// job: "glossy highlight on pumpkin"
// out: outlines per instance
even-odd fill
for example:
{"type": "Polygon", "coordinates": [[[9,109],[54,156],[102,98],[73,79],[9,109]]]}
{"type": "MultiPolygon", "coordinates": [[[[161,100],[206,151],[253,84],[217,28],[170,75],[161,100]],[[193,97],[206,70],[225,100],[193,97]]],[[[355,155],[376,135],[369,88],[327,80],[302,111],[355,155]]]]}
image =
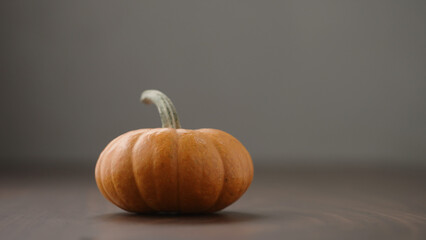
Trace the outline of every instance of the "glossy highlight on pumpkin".
{"type": "MultiPolygon", "coordinates": [[[[110,201],[119,207],[127,211],[141,213],[164,212],[187,213],[198,213],[218,211],[228,206],[240,198],[248,188],[253,178],[253,167],[250,155],[243,145],[235,138],[229,134],[220,130],[210,129],[187,130],[185,129],[165,127],[166,128],[144,129],[131,131],[118,137],[108,144],[101,154],[96,165],[95,176],[98,187],[103,195],[110,201]]],[[[177,115],[170,114],[161,113],[163,125],[180,126],[178,122],[173,124],[167,121],[178,121],[177,115]]],[[[163,109],[158,111],[167,111],[167,104],[172,104],[170,100],[163,109]]],[[[164,101],[164,96],[160,95],[159,101],[164,101]]],[[[155,94],[163,94],[156,90],[155,94]]]]}

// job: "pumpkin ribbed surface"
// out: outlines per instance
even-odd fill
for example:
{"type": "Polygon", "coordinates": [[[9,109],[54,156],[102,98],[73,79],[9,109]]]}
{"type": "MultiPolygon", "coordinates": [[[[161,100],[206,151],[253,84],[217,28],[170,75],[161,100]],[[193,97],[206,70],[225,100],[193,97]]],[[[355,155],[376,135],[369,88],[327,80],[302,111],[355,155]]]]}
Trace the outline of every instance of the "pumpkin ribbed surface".
{"type": "Polygon", "coordinates": [[[97,163],[95,172],[97,185],[104,196],[119,207],[127,211],[144,213],[153,212],[172,212],[187,213],[210,212],[221,210],[236,201],[248,189],[253,177],[253,167],[251,157],[245,148],[236,138],[225,132],[214,129],[206,129],[192,130],[169,128],[156,128],[131,131],[116,138],[102,152],[97,163]]]}

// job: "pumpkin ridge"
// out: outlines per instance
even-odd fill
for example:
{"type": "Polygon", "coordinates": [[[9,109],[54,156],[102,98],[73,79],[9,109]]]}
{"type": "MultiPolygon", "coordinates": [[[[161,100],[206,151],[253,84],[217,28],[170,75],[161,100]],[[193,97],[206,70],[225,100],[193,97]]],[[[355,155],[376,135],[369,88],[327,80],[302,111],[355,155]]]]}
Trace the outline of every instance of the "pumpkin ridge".
{"type": "Polygon", "coordinates": [[[220,157],[220,161],[222,162],[223,178],[221,186],[221,190],[220,190],[218,195],[213,205],[206,210],[206,211],[210,211],[215,208],[219,201],[221,196],[222,196],[223,192],[225,189],[225,184],[226,172],[227,174],[226,169],[224,165],[222,156],[220,152],[217,148],[217,143],[216,139],[213,139],[209,137],[207,138],[213,143],[215,151],[217,152],[220,157]]]}
{"type": "Polygon", "coordinates": [[[129,158],[131,169],[132,175],[133,173],[132,177],[138,193],[138,196],[140,200],[149,210],[153,211],[154,210],[150,207],[148,205],[145,201],[143,196],[141,192],[137,183],[136,178],[135,170],[133,161],[134,159],[133,155],[135,144],[136,146],[136,142],[138,142],[142,135],[143,136],[146,132],[147,131],[142,131],[132,142],[129,153],[129,158]]]}
{"type": "MultiPolygon", "coordinates": [[[[253,177],[251,171],[246,171],[245,170],[243,180],[244,178],[243,185],[242,183],[239,191],[241,194],[239,198],[237,200],[242,197],[242,195],[246,192],[248,188],[251,183],[253,177]]],[[[244,168],[245,169],[251,169],[249,160],[249,158],[251,162],[251,158],[247,151],[244,146],[244,148],[242,148],[241,158],[246,160],[244,161],[240,161],[240,166],[244,168]]],[[[239,143],[243,146],[241,142],[237,139],[231,135],[231,136],[233,139],[233,141],[235,141],[239,143]]]]}
{"type": "MultiPolygon", "coordinates": [[[[216,145],[213,139],[208,136],[210,135],[205,134],[201,131],[196,131],[199,136],[202,136],[202,140],[206,140],[206,145],[212,144],[213,146],[214,152],[215,150],[220,159],[218,160],[222,163],[222,167],[223,173],[224,173],[220,191],[219,191],[215,200],[213,204],[209,207],[202,211],[208,211],[216,205],[220,198],[224,189],[224,184],[225,174],[222,157],[220,153],[217,149],[216,145]]],[[[202,166],[203,166],[202,169],[203,176],[202,174],[202,179],[204,179],[205,173],[204,168],[205,170],[205,161],[203,161],[202,166]]],[[[207,146],[206,146],[207,148],[209,147],[207,146]]]]}
{"type": "Polygon", "coordinates": [[[245,147],[244,147],[243,151],[246,156],[246,164],[250,170],[246,173],[248,177],[246,182],[244,191],[241,193],[243,194],[247,191],[253,179],[254,172],[252,163],[252,159],[249,153],[245,147]]]}
{"type": "Polygon", "coordinates": [[[112,199],[109,195],[105,189],[104,185],[103,187],[103,183],[102,176],[103,176],[102,171],[102,167],[104,160],[102,157],[103,153],[104,152],[102,152],[98,162],[98,166],[96,167],[95,176],[96,176],[100,179],[96,181],[101,192],[105,197],[106,198],[112,202],[117,205],[112,199]]]}
{"type": "MultiPolygon", "coordinates": [[[[154,202],[153,200],[154,205],[157,205],[157,206],[153,206],[150,208],[152,208],[158,212],[159,211],[158,207],[158,193],[157,183],[155,175],[155,162],[157,158],[156,156],[155,158],[155,152],[154,150],[154,155],[151,151],[150,161],[152,161],[150,165],[149,163],[150,169],[151,177],[153,193],[152,196],[156,197],[155,198],[154,202]]],[[[151,135],[150,137],[155,139],[154,137],[157,133],[154,131],[153,131],[154,136],[151,135]]]]}
{"type": "MultiPolygon", "coordinates": [[[[243,161],[239,161],[239,165],[241,169],[250,169],[248,160],[246,155],[246,151],[247,151],[240,141],[233,136],[225,132],[222,132],[230,136],[232,140],[233,141],[237,143],[244,148],[240,149],[245,153],[241,155],[241,151],[239,155],[238,154],[239,159],[246,159],[243,161]]],[[[244,170],[244,174],[242,178],[244,180],[243,181],[240,185],[239,191],[238,192],[240,193],[238,198],[235,199],[234,202],[241,198],[247,190],[252,180],[248,177],[252,174],[244,170]]],[[[252,157],[248,158],[251,159],[251,158],[252,157]]]]}
{"type": "Polygon", "coordinates": [[[120,195],[120,194],[117,190],[116,183],[115,185],[113,174],[113,160],[108,161],[110,162],[110,177],[113,189],[114,190],[117,197],[119,201],[117,202],[121,203],[121,206],[128,206],[128,204],[124,201],[120,195]]]}
{"type": "MultiPolygon", "coordinates": [[[[201,172],[202,174],[201,179],[204,179],[205,175],[205,170],[204,172],[205,166],[205,162],[207,161],[201,161],[202,169],[201,167],[201,172]]],[[[197,133],[198,136],[197,137],[195,133],[194,136],[194,141],[198,143],[199,141],[198,142],[196,138],[200,138],[201,135],[203,135],[195,131],[193,132],[197,133]]],[[[207,148],[209,146],[204,146],[207,148]]],[[[202,139],[204,140],[203,137],[202,139]]],[[[205,144],[207,145],[207,143],[205,144]]]]}
{"type": "Polygon", "coordinates": [[[176,159],[176,172],[177,170],[176,179],[176,184],[177,188],[176,191],[177,195],[176,199],[177,203],[177,212],[179,212],[181,211],[180,202],[180,197],[179,188],[180,184],[179,177],[180,173],[179,175],[179,145],[180,135],[176,129],[176,136],[175,151],[175,155],[174,155],[176,159]]]}
{"type": "MultiPolygon", "coordinates": [[[[112,174],[113,169],[112,166],[113,161],[111,160],[109,160],[110,164],[110,177],[113,188],[113,190],[118,199],[115,199],[113,202],[118,206],[117,202],[123,204],[120,206],[128,206],[128,205],[122,198],[117,190],[116,185],[114,182],[114,178],[112,174]]],[[[116,147],[117,142],[121,141],[126,137],[131,137],[138,134],[138,130],[134,130],[123,134],[118,137],[111,142],[107,148],[110,153],[112,148],[116,147]]],[[[109,198],[111,198],[111,194],[108,193],[109,198]]],[[[121,207],[121,208],[125,209],[122,207],[121,207]]]]}
{"type": "Polygon", "coordinates": [[[158,210],[154,208],[147,203],[149,202],[146,202],[144,197],[137,180],[136,179],[136,175],[133,160],[134,148],[137,142],[139,142],[142,137],[146,134],[152,131],[154,129],[146,129],[148,130],[140,134],[135,142],[135,143],[132,147],[131,158],[132,162],[131,163],[132,168],[133,176],[135,183],[137,189],[139,193],[139,195],[142,201],[151,211],[156,211],[158,210]]]}
{"type": "MultiPolygon", "coordinates": [[[[105,188],[104,183],[104,172],[106,172],[105,167],[106,163],[104,162],[106,161],[104,155],[105,155],[105,150],[110,151],[110,148],[118,141],[114,141],[114,139],[106,148],[101,154],[101,156],[103,156],[101,159],[100,170],[99,169],[100,175],[99,174],[100,180],[101,185],[102,183],[102,188],[104,189],[105,197],[115,204],[115,205],[120,206],[118,201],[112,197],[108,190],[105,188]]],[[[117,140],[119,138],[118,136],[117,140]]]]}

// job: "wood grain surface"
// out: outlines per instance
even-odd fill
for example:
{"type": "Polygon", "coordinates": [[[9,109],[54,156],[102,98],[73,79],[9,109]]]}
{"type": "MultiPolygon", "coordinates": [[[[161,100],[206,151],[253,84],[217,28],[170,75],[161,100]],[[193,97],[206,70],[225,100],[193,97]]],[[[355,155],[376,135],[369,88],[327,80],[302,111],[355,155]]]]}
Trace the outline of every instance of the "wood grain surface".
{"type": "Polygon", "coordinates": [[[201,239],[370,239],[426,239],[426,168],[343,167],[298,167],[290,166],[268,168],[256,167],[253,183],[249,190],[239,201],[223,211],[215,214],[203,215],[138,215],[126,213],[105,200],[96,187],[92,171],[81,171],[77,169],[68,169],[68,171],[34,171],[30,169],[23,171],[11,171],[3,169],[0,179],[0,240],[17,239],[201,239]]]}

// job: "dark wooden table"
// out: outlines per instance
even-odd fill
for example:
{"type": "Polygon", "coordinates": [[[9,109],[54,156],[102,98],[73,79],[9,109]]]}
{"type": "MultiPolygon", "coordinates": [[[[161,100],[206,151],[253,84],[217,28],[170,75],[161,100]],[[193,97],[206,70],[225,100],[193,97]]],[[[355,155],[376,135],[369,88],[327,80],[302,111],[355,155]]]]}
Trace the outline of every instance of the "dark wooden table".
{"type": "Polygon", "coordinates": [[[426,168],[376,167],[289,167],[255,168],[255,178],[249,190],[238,202],[221,212],[208,215],[135,215],[124,212],[105,200],[97,189],[91,172],[71,170],[65,172],[57,170],[36,172],[31,169],[24,171],[12,171],[4,170],[0,178],[0,240],[17,239],[162,239],[357,239],[426,239],[426,168]]]}

